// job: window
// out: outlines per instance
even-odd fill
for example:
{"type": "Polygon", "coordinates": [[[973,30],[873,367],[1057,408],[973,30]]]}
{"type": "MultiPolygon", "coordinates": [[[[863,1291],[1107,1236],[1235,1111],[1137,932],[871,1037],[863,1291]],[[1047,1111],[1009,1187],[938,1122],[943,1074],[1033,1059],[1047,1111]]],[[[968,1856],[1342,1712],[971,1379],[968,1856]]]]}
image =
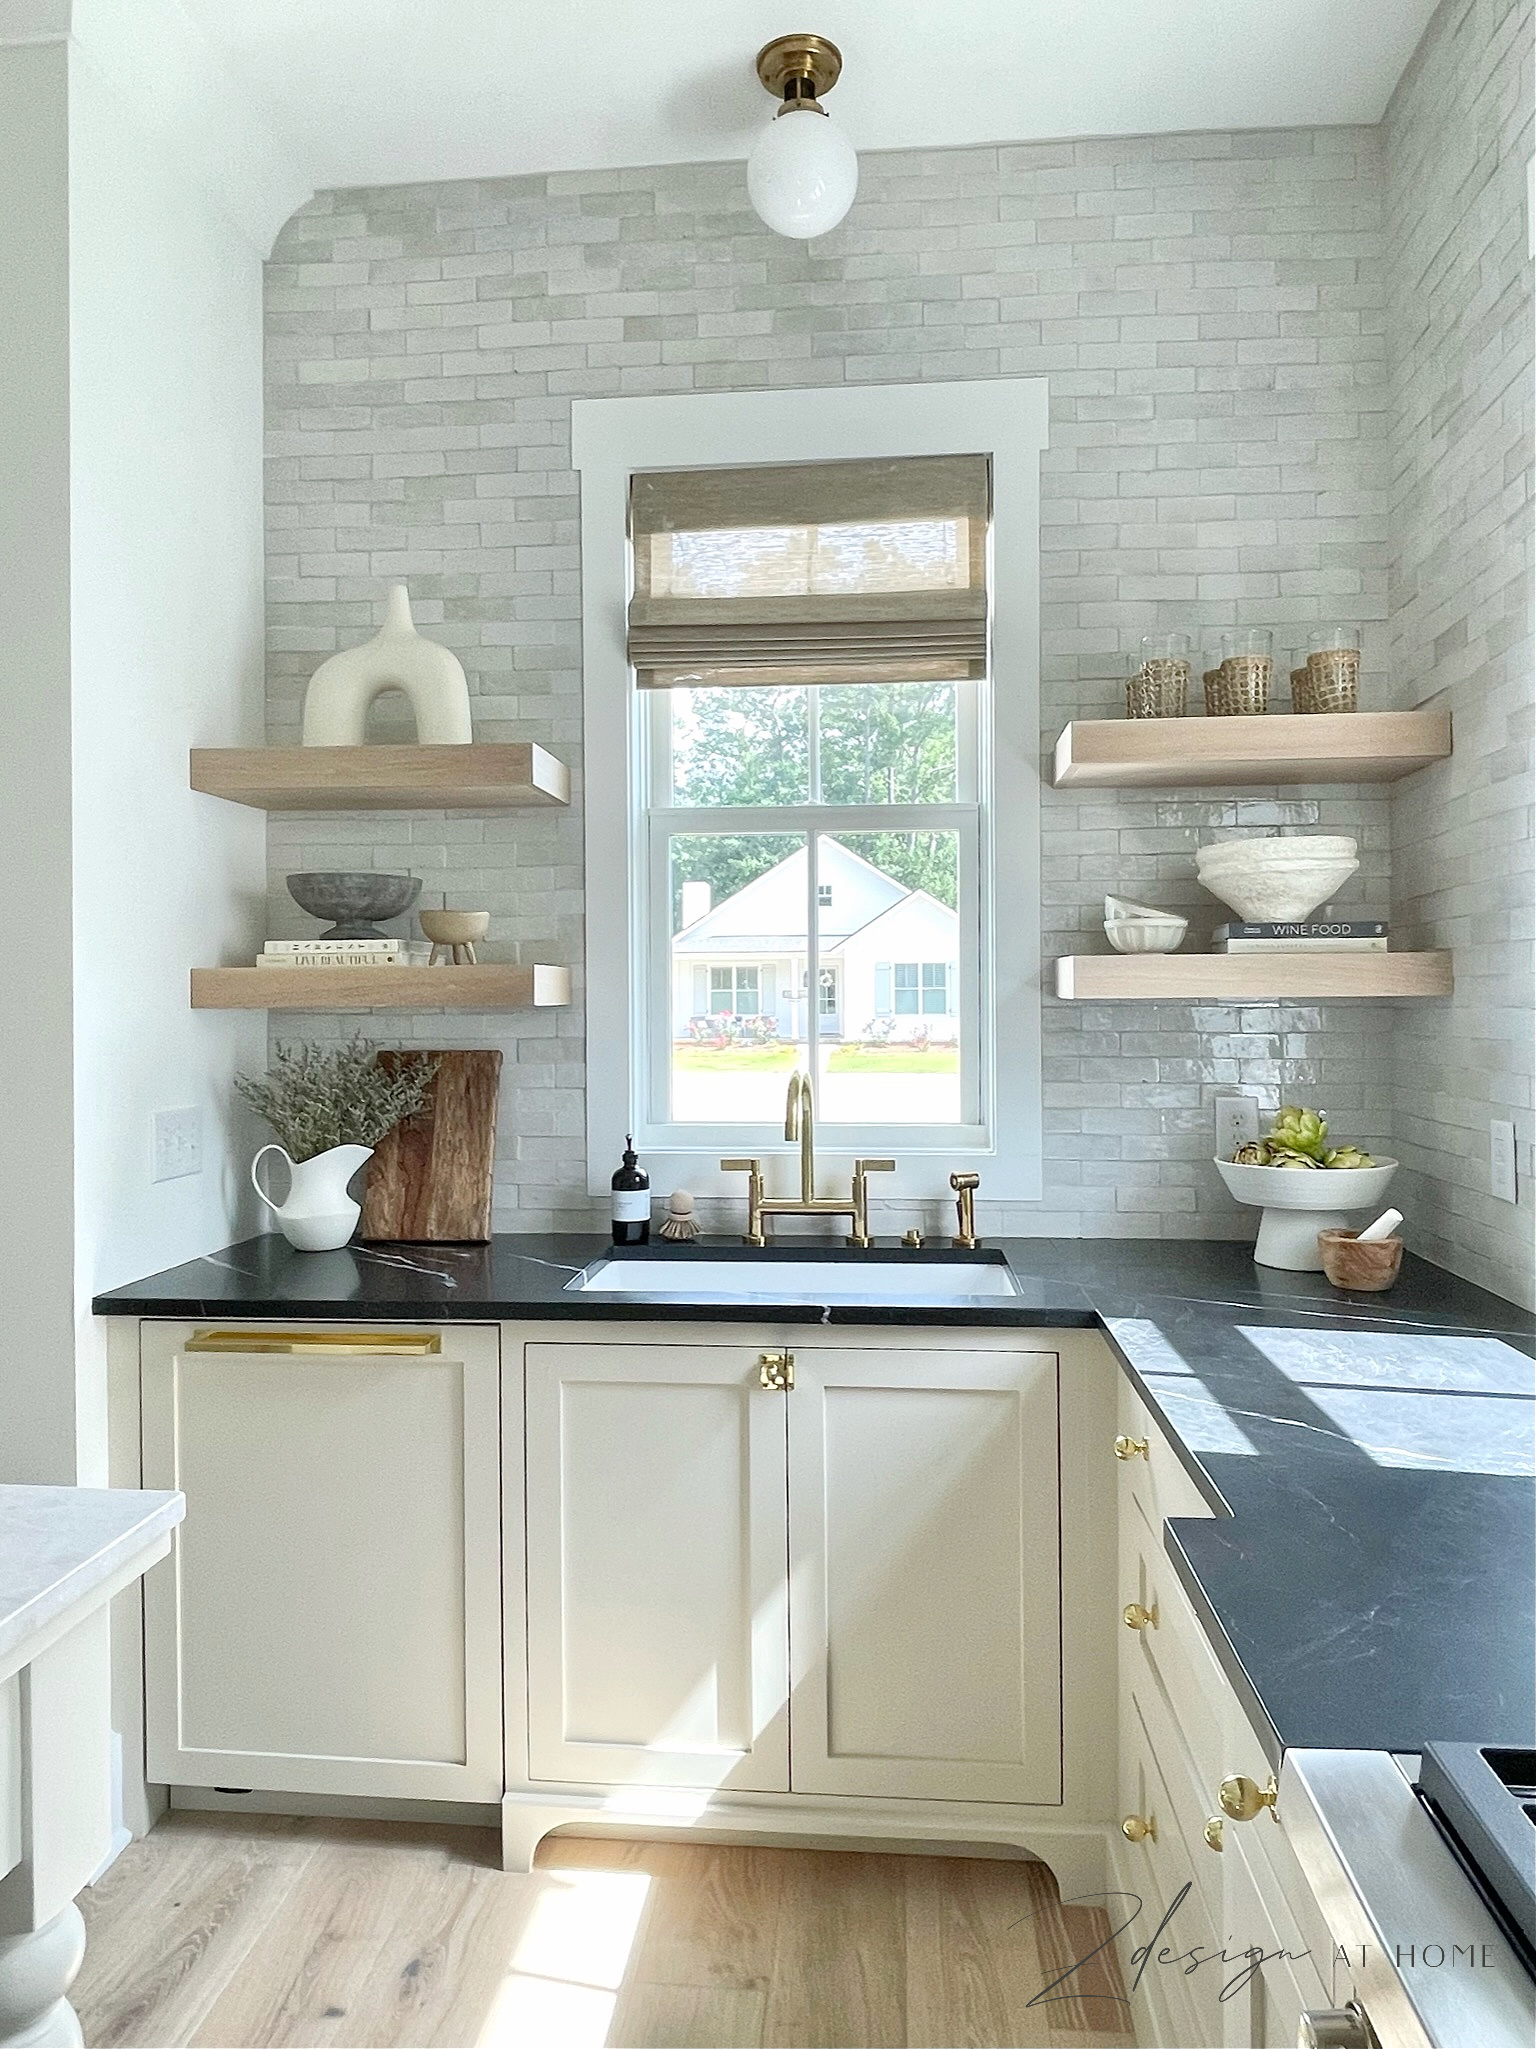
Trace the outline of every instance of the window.
{"type": "Polygon", "coordinates": [[[759,973],[756,967],[739,966],[734,968],[710,968],[709,1011],[714,1014],[725,1013],[755,1016],[761,1011],[759,973]]]}
{"type": "Polygon", "coordinates": [[[881,969],[877,968],[877,986],[889,987],[890,993],[885,1009],[898,1016],[947,1016],[951,1010],[952,967],[946,962],[912,962],[892,964],[883,970],[890,979],[887,985],[878,984],[881,969]]]}
{"type": "Polygon", "coordinates": [[[601,1189],[611,1142],[633,1128],[656,1174],[701,1193],[739,1189],[716,1169],[721,1154],[780,1152],[786,1080],[797,1065],[814,1071],[822,1154],[893,1151],[901,1162],[891,1193],[939,1194],[951,1167],[981,1154],[991,1195],[1031,1196],[1038,1177],[1038,860],[1034,787],[1038,460],[1046,417],[1041,383],[984,380],[968,385],[575,402],[572,440],[581,473],[588,801],[589,1175],[601,1189]],[[1000,760],[1009,763],[1005,839],[994,787],[1000,760]]]}

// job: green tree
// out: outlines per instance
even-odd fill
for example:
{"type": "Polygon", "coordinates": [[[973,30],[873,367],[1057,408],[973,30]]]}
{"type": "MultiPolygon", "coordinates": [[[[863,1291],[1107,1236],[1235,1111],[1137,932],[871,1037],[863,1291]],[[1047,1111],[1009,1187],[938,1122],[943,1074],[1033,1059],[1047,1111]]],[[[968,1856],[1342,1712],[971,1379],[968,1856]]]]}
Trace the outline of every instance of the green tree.
{"type": "MultiPolygon", "coordinates": [[[[949,682],[815,687],[818,761],[823,802],[840,805],[952,801],[956,793],[955,689],[949,682]]],[[[800,805],[809,799],[811,731],[807,688],[708,688],[677,695],[674,707],[674,790],[677,803],[700,806],[800,805]]],[[[718,903],[770,868],[802,842],[791,835],[688,835],[673,844],[674,913],[683,879],[707,880],[718,903]]],[[[953,908],[957,903],[956,839],[953,833],[896,831],[842,835],[843,843],[908,888],[923,888],[953,908]]]]}

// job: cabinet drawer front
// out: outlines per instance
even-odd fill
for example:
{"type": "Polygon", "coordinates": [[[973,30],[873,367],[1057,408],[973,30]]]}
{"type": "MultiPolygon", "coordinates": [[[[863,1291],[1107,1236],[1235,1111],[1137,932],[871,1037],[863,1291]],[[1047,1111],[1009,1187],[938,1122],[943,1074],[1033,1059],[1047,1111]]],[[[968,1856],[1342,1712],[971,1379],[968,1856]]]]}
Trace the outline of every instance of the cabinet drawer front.
{"type": "Polygon", "coordinates": [[[793,1786],[809,1792],[1044,1803],[1061,1800],[1061,1721],[1057,1360],[1056,1354],[934,1350],[807,1350],[798,1355],[798,1384],[789,1398],[793,1786]]]}
{"type": "Polygon", "coordinates": [[[194,1326],[145,1325],[141,1346],[145,1485],[182,1488],[189,1504],[169,1558],[145,1579],[148,1775],[176,1785],[483,1801],[500,1796],[499,1335],[494,1326],[444,1330],[437,1353],[372,1355],[361,1346],[323,1354],[188,1350],[194,1326]]]}
{"type": "Polygon", "coordinates": [[[1202,1890],[1195,1881],[1194,1860],[1159,1760],[1156,1735],[1145,1725],[1137,1699],[1127,1691],[1122,1700],[1120,1776],[1121,1814],[1153,1821],[1157,1834],[1119,1847],[1119,1867],[1135,1894],[1113,1918],[1120,1923],[1135,1907],[1135,1916],[1117,1946],[1128,1987],[1139,1974],[1153,2011],[1169,2027],[1165,2042],[1180,2049],[1219,2049],[1222,2037],[1218,1995],[1226,1974],[1216,1962],[1190,1969],[1193,1954],[1213,1955],[1221,1950],[1202,1890]]]}
{"type": "Polygon", "coordinates": [[[1149,1527],[1158,1533],[1165,1518],[1183,1516],[1209,1519],[1214,1513],[1175,1453],[1162,1430],[1128,1380],[1122,1379],[1119,1400],[1118,1433],[1146,1446],[1146,1452],[1118,1462],[1124,1491],[1135,1501],[1149,1527]]]}
{"type": "Polygon", "coordinates": [[[758,1352],[729,1347],[538,1343],[526,1346],[529,1773],[537,1781],[786,1790],[788,1785],[784,1396],[761,1387],[758,1352]]]}
{"type": "Polygon", "coordinates": [[[1202,1799],[1214,1802],[1215,1788],[1228,1768],[1227,1704],[1231,1690],[1162,1546],[1161,1531],[1151,1533],[1136,1510],[1121,1519],[1119,1592],[1123,1603],[1134,1602],[1156,1615],[1156,1623],[1137,1630],[1121,1627],[1121,1667],[1136,1686],[1157,1685],[1165,1695],[1193,1774],[1204,1788],[1202,1799]]]}

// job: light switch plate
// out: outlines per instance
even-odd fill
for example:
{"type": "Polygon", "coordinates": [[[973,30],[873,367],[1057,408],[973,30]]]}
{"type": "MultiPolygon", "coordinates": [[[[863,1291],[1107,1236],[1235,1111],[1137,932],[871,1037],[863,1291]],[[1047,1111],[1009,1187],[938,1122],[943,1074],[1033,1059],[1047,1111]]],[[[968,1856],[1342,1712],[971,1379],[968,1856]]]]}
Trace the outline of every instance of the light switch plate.
{"type": "Polygon", "coordinates": [[[1257,1140],[1259,1133],[1259,1105],[1257,1099],[1244,1095],[1217,1096],[1214,1106],[1216,1158],[1230,1160],[1240,1146],[1257,1140]]]}
{"type": "Polygon", "coordinates": [[[201,1113],[197,1107],[157,1111],[153,1119],[151,1180],[158,1182],[198,1174],[202,1172],[201,1113]]]}
{"type": "Polygon", "coordinates": [[[1490,1124],[1490,1176],[1491,1192],[1494,1197],[1512,1203],[1518,1201],[1515,1136],[1515,1127],[1512,1121],[1492,1120],[1490,1124]]]}

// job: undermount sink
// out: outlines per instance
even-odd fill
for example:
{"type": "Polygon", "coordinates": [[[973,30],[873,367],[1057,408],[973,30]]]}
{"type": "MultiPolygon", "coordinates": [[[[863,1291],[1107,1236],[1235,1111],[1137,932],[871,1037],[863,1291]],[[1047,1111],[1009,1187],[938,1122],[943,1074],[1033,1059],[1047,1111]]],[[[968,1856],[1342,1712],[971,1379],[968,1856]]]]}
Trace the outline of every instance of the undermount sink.
{"type": "Polygon", "coordinates": [[[746,1253],[714,1259],[692,1256],[609,1257],[584,1270],[568,1287],[575,1292],[770,1303],[897,1302],[915,1303],[1015,1296],[1018,1290],[1002,1256],[954,1259],[908,1254],[797,1255],[789,1258],[746,1253]]]}

